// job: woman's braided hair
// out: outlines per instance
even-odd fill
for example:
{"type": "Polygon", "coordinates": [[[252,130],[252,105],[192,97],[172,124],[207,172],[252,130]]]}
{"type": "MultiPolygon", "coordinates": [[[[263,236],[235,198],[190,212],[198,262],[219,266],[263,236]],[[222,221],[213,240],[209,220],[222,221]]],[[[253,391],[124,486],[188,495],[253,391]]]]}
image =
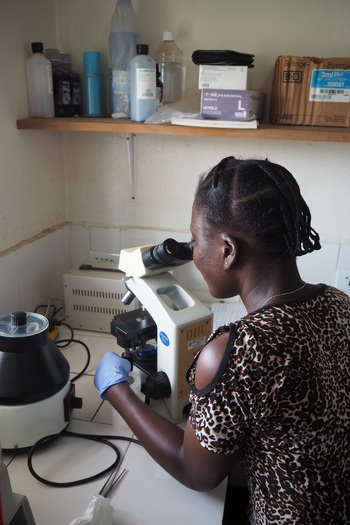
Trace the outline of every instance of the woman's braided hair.
{"type": "Polygon", "coordinates": [[[266,160],[251,159],[239,160],[232,157],[226,157],[206,175],[200,178],[195,197],[195,204],[204,215],[208,223],[216,230],[229,227],[236,231],[244,234],[253,241],[259,254],[266,257],[273,257],[285,255],[300,256],[321,248],[319,237],[318,233],[311,227],[311,216],[310,211],[300,192],[299,186],[290,172],[283,167],[266,160]]]}

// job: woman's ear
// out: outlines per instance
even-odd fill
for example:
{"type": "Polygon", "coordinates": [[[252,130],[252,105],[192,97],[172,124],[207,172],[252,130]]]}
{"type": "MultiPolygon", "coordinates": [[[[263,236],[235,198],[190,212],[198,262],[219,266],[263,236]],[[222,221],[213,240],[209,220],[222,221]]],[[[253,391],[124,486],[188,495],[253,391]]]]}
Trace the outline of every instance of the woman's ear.
{"type": "Polygon", "coordinates": [[[232,237],[228,235],[224,235],[223,238],[223,249],[224,261],[225,269],[231,269],[236,262],[237,261],[238,253],[238,244],[237,240],[232,237]]]}

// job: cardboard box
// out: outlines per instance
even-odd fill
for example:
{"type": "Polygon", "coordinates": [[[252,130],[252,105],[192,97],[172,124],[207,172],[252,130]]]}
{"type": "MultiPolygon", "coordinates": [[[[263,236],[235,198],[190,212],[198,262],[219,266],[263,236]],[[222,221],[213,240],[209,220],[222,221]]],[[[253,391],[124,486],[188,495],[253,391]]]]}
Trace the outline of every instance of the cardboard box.
{"type": "Polygon", "coordinates": [[[236,66],[214,65],[199,65],[199,89],[228,89],[247,90],[248,66],[236,66]]]}
{"type": "Polygon", "coordinates": [[[350,58],[325,58],[286,56],[279,56],[276,61],[271,98],[270,115],[270,122],[275,124],[345,127],[350,127],[350,58]]]}
{"type": "Polygon", "coordinates": [[[239,121],[249,120],[254,118],[258,119],[262,117],[265,98],[265,94],[256,91],[242,90],[223,90],[203,89],[201,96],[201,114],[203,118],[230,120],[241,120],[239,121]]]}

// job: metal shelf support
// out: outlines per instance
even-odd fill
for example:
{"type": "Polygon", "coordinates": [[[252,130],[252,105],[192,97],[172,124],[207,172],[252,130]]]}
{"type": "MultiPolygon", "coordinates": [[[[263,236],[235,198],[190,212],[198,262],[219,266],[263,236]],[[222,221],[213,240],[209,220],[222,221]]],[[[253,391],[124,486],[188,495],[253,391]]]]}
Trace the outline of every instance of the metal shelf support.
{"type": "Polygon", "coordinates": [[[129,176],[131,195],[132,200],[136,200],[136,187],[137,169],[137,165],[136,158],[137,160],[136,151],[136,138],[137,138],[136,134],[130,133],[126,136],[128,156],[129,172],[129,176]]]}

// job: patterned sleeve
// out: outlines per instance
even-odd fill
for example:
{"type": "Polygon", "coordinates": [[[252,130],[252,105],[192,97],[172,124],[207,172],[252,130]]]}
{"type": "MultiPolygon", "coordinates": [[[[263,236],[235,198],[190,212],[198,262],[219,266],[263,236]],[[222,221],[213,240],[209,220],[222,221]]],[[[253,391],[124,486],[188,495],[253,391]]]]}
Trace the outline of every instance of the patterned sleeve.
{"type": "Polygon", "coordinates": [[[254,415],[256,400],[254,386],[260,382],[261,376],[255,378],[256,362],[256,341],[254,336],[241,321],[230,326],[230,333],[234,330],[234,337],[229,336],[229,341],[223,357],[223,361],[219,367],[220,375],[216,375],[214,383],[199,391],[195,389],[196,358],[188,374],[188,381],[191,389],[190,400],[192,405],[189,417],[192,426],[201,445],[205,448],[216,453],[226,455],[234,453],[240,449],[247,429],[250,425],[251,419],[254,415]]]}

